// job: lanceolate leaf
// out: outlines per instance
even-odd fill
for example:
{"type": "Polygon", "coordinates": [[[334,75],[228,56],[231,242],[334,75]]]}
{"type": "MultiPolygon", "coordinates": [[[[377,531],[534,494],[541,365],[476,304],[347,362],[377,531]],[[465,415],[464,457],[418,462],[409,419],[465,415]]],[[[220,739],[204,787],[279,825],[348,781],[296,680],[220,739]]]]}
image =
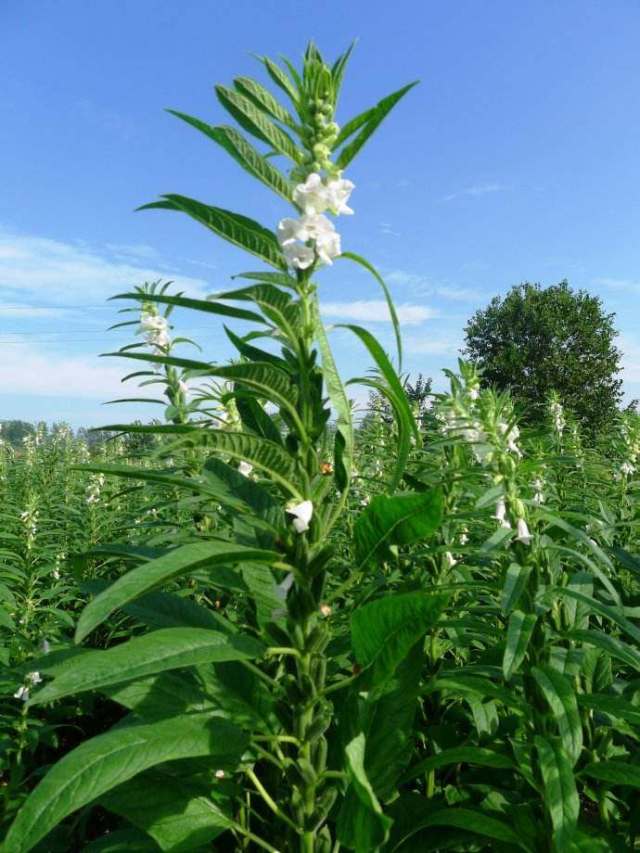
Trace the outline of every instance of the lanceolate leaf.
{"type": "Polygon", "coordinates": [[[348,488],[350,480],[353,461],[353,445],[354,441],[351,408],[344,386],[340,378],[319,312],[317,301],[314,301],[314,316],[315,336],[320,352],[323,368],[323,375],[331,403],[337,414],[335,444],[335,475],[337,488],[342,491],[348,488]]]}
{"type": "Polygon", "coordinates": [[[538,755],[540,769],[544,785],[544,800],[555,832],[561,835],[570,835],[575,828],[579,817],[580,804],[571,763],[568,758],[559,739],[547,739],[540,736],[535,736],[535,744],[538,755]]]}
{"type": "Polygon", "coordinates": [[[161,850],[173,853],[189,853],[202,848],[231,826],[233,822],[209,796],[205,785],[198,785],[185,778],[181,778],[155,769],[146,772],[119,786],[101,798],[101,804],[109,810],[128,819],[131,823],[147,832],[156,842],[161,850]]]}
{"type": "Polygon", "coordinates": [[[364,734],[361,733],[346,746],[346,764],[350,782],[350,786],[338,817],[337,834],[340,843],[349,849],[363,852],[377,850],[386,839],[391,822],[384,814],[366,774],[364,763],[366,742],[364,734]]]}
{"type": "Polygon", "coordinates": [[[381,684],[389,677],[411,649],[437,621],[448,600],[446,595],[418,591],[385,596],[356,609],[351,619],[351,634],[354,656],[358,664],[364,668],[373,666],[372,683],[381,684]]]}
{"type": "Polygon", "coordinates": [[[497,768],[514,768],[514,761],[508,756],[486,748],[469,746],[446,749],[434,755],[424,759],[410,768],[408,772],[404,774],[402,781],[407,782],[430,771],[455,764],[467,764],[497,768]]]}
{"type": "Polygon", "coordinates": [[[296,123],[291,115],[276,99],[270,92],[259,83],[251,78],[245,77],[234,78],[234,85],[239,92],[252,101],[257,108],[260,109],[268,115],[293,129],[296,129],[296,123]]]}
{"type": "Polygon", "coordinates": [[[159,764],[185,758],[208,757],[219,766],[235,767],[249,740],[242,731],[223,719],[204,714],[183,716],[147,725],[119,726],[84,743],[58,761],[31,794],[11,827],[3,845],[4,853],[27,853],[65,817],[145,770],[159,764]]]}
{"type": "Polygon", "coordinates": [[[364,258],[356,253],[348,252],[342,252],[339,257],[353,261],[366,269],[375,279],[382,288],[391,318],[395,336],[398,356],[398,370],[402,371],[402,344],[399,321],[393,300],[390,292],[384,280],[374,266],[364,258]]]}
{"type": "Polygon", "coordinates": [[[233,318],[266,324],[264,318],[258,313],[218,303],[213,296],[205,301],[181,296],[174,296],[159,294],[141,294],[134,292],[128,292],[111,297],[111,299],[134,299],[139,301],[170,305],[208,313],[234,317],[233,318]]]}
{"type": "Polygon", "coordinates": [[[531,673],[541,690],[551,710],[562,740],[564,751],[572,766],[578,761],[582,748],[582,725],[578,709],[575,692],[570,682],[565,675],[550,667],[533,667],[531,673]]]}
{"type": "Polygon", "coordinates": [[[255,255],[275,268],[286,270],[286,265],[275,235],[270,231],[248,217],[219,208],[211,206],[181,195],[169,194],[163,196],[161,201],[149,203],[138,209],[164,209],[184,212],[229,242],[255,255]]]}
{"type": "Polygon", "coordinates": [[[408,545],[427,539],[436,531],[441,522],[443,510],[443,495],[438,489],[427,492],[391,496],[379,495],[373,498],[357,519],[354,529],[354,536],[358,566],[363,567],[373,559],[387,559],[389,545],[408,545]]]}
{"type": "Polygon", "coordinates": [[[276,553],[226,542],[200,542],[184,545],[165,555],[133,569],[119,579],[87,605],[80,617],[76,631],[76,642],[80,642],[112,613],[146,592],[177,577],[205,567],[215,572],[216,565],[230,565],[246,560],[272,562],[279,558],[276,553]]]}
{"type": "Polygon", "coordinates": [[[256,658],[262,655],[264,648],[261,643],[249,637],[238,635],[227,635],[209,629],[177,627],[157,630],[130,640],[103,651],[92,651],[58,669],[54,680],[33,694],[29,704],[43,704],[62,697],[142,678],[162,672],[206,663],[256,658]]]}
{"type": "Polygon", "coordinates": [[[304,153],[298,149],[289,135],[273,122],[246,97],[239,92],[231,90],[218,84],[216,91],[219,101],[244,129],[264,142],[272,146],[275,151],[287,157],[295,164],[300,163],[304,153]]]}
{"type": "Polygon", "coordinates": [[[343,128],[337,142],[338,145],[359,130],[358,135],[348,144],[343,148],[338,157],[337,164],[340,169],[344,169],[354,158],[399,100],[412,88],[416,85],[418,81],[414,81],[392,94],[384,98],[373,108],[367,111],[346,124],[343,128]]]}
{"type": "Polygon", "coordinates": [[[622,761],[602,761],[591,763],[581,770],[581,775],[585,775],[591,778],[614,785],[640,788],[640,766],[622,761]]]}
{"type": "Polygon", "coordinates": [[[248,142],[235,128],[228,126],[212,126],[196,118],[174,110],[167,111],[199,130],[223,148],[243,168],[287,201],[291,202],[292,192],[292,186],[290,181],[267,159],[248,142]]]}
{"type": "Polygon", "coordinates": [[[509,680],[514,673],[518,670],[525,656],[529,642],[537,621],[535,615],[517,610],[511,613],[508,624],[506,642],[502,666],[505,679],[509,680]]]}

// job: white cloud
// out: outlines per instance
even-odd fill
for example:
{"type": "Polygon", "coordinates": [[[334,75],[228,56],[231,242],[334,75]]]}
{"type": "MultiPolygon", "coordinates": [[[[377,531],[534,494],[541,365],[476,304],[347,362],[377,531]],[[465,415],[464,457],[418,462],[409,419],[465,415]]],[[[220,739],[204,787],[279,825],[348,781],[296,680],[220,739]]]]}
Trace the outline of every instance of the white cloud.
{"type": "MultiPolygon", "coordinates": [[[[16,296],[70,305],[104,300],[118,292],[131,289],[136,285],[162,278],[173,280],[178,288],[192,296],[203,297],[209,286],[203,279],[186,276],[145,263],[141,257],[122,260],[124,255],[110,256],[106,250],[101,251],[52,239],[16,234],[0,229],[0,292],[14,300],[16,296]]],[[[138,246],[136,251],[148,254],[151,247],[138,246]]]]}
{"type": "Polygon", "coordinates": [[[35,345],[14,343],[3,348],[3,356],[0,362],[0,394],[14,394],[23,395],[106,400],[115,396],[136,396],[123,392],[124,387],[120,381],[125,373],[124,367],[90,356],[74,356],[48,351],[44,352],[35,345]]]}
{"type": "Polygon", "coordinates": [[[35,319],[42,318],[59,317],[63,316],[67,313],[65,309],[25,304],[4,304],[0,303],[0,317],[7,317],[11,319],[35,319]]]}
{"type": "Polygon", "coordinates": [[[388,273],[385,277],[389,284],[407,287],[412,294],[436,296],[454,301],[469,302],[481,300],[484,296],[480,291],[474,288],[456,286],[445,282],[436,284],[423,275],[400,269],[396,269],[388,273]]]}
{"type": "Polygon", "coordinates": [[[407,353],[416,354],[436,355],[443,356],[457,354],[462,342],[455,337],[441,338],[423,337],[425,338],[409,337],[405,337],[404,342],[404,347],[407,353]]]}
{"type": "Polygon", "coordinates": [[[603,277],[594,279],[594,284],[603,286],[615,290],[622,290],[632,292],[640,293],[640,280],[615,278],[611,277],[603,277]]]}
{"type": "Polygon", "coordinates": [[[507,189],[505,185],[495,182],[485,182],[472,185],[459,191],[446,195],[442,200],[446,202],[459,198],[467,197],[476,198],[488,194],[503,191],[507,189]]]}
{"type": "MultiPolygon", "coordinates": [[[[321,310],[324,316],[368,322],[391,322],[387,304],[384,300],[368,300],[370,301],[337,302],[321,304],[321,310]]],[[[405,303],[396,306],[399,322],[403,325],[418,325],[429,319],[437,316],[437,311],[426,306],[405,303]]]]}

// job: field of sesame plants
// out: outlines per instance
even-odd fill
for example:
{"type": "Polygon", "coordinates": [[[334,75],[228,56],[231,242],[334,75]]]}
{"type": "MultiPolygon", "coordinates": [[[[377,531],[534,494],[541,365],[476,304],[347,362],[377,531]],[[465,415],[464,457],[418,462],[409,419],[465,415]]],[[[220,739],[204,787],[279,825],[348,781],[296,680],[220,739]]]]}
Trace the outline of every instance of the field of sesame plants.
{"type": "Polygon", "coordinates": [[[205,300],[188,299],[164,283],[147,283],[120,295],[133,342],[117,353],[132,365],[128,380],[165,405],[163,422],[109,425],[111,439],[89,446],[65,429],[39,429],[18,448],[0,445],[0,849],[9,853],[35,851],[297,851],[301,853],[457,851],[626,851],[640,847],[640,480],[640,418],[625,411],[595,437],[586,433],[550,388],[545,420],[526,426],[509,396],[484,386],[473,364],[461,361],[446,393],[417,395],[402,370],[401,339],[390,296],[374,265],[342,247],[335,222],[351,211],[349,165],[411,84],[339,126],[334,115],[350,52],[329,65],[311,44],[300,67],[260,59],[268,86],[245,77],[215,91],[234,125],[213,126],[180,112],[175,114],[230,154],[237,164],[291,205],[291,216],[269,229],[249,218],[181,195],[166,195],[146,207],[181,212],[253,256],[254,271],[240,272],[232,289],[205,300]],[[320,314],[314,271],[338,258],[365,268],[389,301],[398,347],[389,354],[364,327],[346,326],[368,354],[371,372],[343,383],[320,314]],[[226,365],[199,360],[174,319],[176,307],[224,328],[238,356],[226,365]],[[351,382],[366,386],[371,400],[365,415],[355,416],[350,398],[351,382]]]}

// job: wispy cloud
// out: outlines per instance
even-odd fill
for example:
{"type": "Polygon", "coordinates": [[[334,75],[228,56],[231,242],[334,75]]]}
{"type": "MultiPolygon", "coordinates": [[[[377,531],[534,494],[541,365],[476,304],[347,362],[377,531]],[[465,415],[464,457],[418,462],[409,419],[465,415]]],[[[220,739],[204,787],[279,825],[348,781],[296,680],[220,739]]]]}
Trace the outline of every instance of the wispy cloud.
{"type": "Polygon", "coordinates": [[[636,293],[640,293],[640,279],[633,279],[606,277],[601,277],[593,280],[594,285],[604,286],[613,290],[619,290],[636,293]]]}
{"type": "Polygon", "coordinates": [[[625,383],[640,385],[640,343],[637,339],[633,339],[625,334],[621,334],[616,342],[623,355],[622,360],[622,367],[623,371],[622,376],[625,383]]]}
{"type": "Polygon", "coordinates": [[[486,182],[474,184],[458,191],[449,194],[443,197],[442,201],[448,202],[456,199],[465,197],[474,198],[493,193],[504,191],[509,188],[505,185],[497,182],[486,182]]]}
{"type": "Polygon", "coordinates": [[[407,287],[412,294],[423,296],[438,296],[442,298],[460,302],[473,302],[483,298],[483,294],[478,289],[458,286],[444,282],[433,282],[428,277],[405,270],[396,269],[388,273],[385,277],[389,284],[407,287]]]}
{"type": "Polygon", "coordinates": [[[400,232],[394,230],[391,224],[386,222],[380,222],[379,225],[379,230],[382,234],[390,236],[399,237],[401,236],[400,232]]]}
{"type": "Polygon", "coordinates": [[[445,356],[457,354],[462,342],[457,336],[452,335],[447,337],[435,337],[427,336],[423,337],[409,336],[405,337],[404,342],[404,347],[407,353],[416,354],[423,354],[445,356]]]}
{"type": "MultiPolygon", "coordinates": [[[[391,322],[387,304],[384,300],[370,300],[368,301],[337,302],[321,304],[321,309],[324,316],[342,319],[348,319],[366,322],[391,322]]],[[[399,322],[403,325],[418,325],[438,315],[434,309],[426,306],[408,303],[396,305],[399,322]]]]}
{"type": "Polygon", "coordinates": [[[157,262],[149,263],[150,258],[143,258],[141,252],[150,255],[151,247],[137,247],[138,255],[128,260],[116,255],[106,247],[100,250],[57,240],[13,233],[0,229],[0,293],[8,303],[23,303],[25,299],[36,302],[57,303],[64,305],[85,304],[89,301],[102,301],[120,291],[128,289],[137,284],[162,278],[171,278],[180,289],[194,296],[203,296],[209,288],[203,279],[183,275],[157,262]]]}
{"type": "Polygon", "coordinates": [[[17,343],[3,348],[3,356],[0,362],[0,394],[7,394],[105,400],[115,396],[122,396],[123,387],[120,381],[123,375],[122,366],[117,367],[92,357],[72,356],[39,349],[37,345],[17,343]]]}
{"type": "Polygon", "coordinates": [[[62,317],[68,312],[64,309],[60,308],[46,307],[28,304],[0,304],[0,317],[6,317],[10,319],[35,319],[57,317],[62,317]]]}

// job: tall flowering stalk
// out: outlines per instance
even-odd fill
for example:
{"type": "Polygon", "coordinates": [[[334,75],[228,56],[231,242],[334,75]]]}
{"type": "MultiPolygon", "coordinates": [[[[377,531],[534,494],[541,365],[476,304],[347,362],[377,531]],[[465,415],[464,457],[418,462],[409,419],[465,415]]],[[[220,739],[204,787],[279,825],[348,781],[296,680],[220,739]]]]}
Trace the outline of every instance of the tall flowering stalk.
{"type": "MultiPolygon", "coordinates": [[[[199,604],[187,609],[166,591],[177,613],[169,625],[102,652],[88,652],[41,672],[55,677],[30,697],[30,703],[48,702],[71,693],[149,679],[165,698],[151,711],[141,691],[111,693],[132,713],[123,725],[67,755],[30,797],[5,841],[6,851],[29,850],[62,817],[94,799],[135,823],[141,818],[128,791],[141,790],[135,774],[178,759],[194,759],[203,771],[176,776],[175,816],[212,798],[219,815],[201,844],[227,830],[238,849],[253,845],[269,850],[376,849],[388,836],[391,819],[384,815],[378,797],[388,797],[406,762],[411,718],[389,719],[389,736],[405,745],[390,758],[371,721],[391,699],[393,678],[407,651],[394,640],[401,625],[417,655],[423,630],[436,619],[447,599],[415,592],[370,603],[352,616],[354,672],[329,656],[334,608],[327,601],[335,555],[328,537],[343,515],[352,477],[353,435],[350,406],[320,316],[314,273],[342,257],[369,270],[388,300],[401,358],[397,318],[384,281],[367,260],[343,248],[336,221],[349,214],[353,185],[345,171],[411,83],[339,127],[335,109],[351,50],[329,65],[311,43],[300,70],[261,59],[270,80],[286,97],[286,106],[258,81],[243,76],[215,90],[222,106],[254,142],[234,126],[214,126],[182,113],[171,111],[224,149],[238,164],[293,208],[270,229],[243,215],[172,193],[144,207],[183,212],[272,269],[241,273],[245,286],[198,301],[151,286],[123,296],[141,303],[138,330],[144,341],[117,354],[147,363],[144,383],[161,382],[170,401],[165,426],[112,425],[109,429],[164,434],[174,441],[162,451],[176,459],[176,471],[152,472],[112,465],[110,474],[158,481],[182,490],[205,516],[213,508],[225,520],[228,537],[199,522],[181,539],[188,542],[141,563],[92,600],[80,618],[75,638],[79,643],[116,611],[156,588],[196,573],[211,598],[220,590],[246,603],[236,611],[210,613],[199,604]],[[251,323],[254,330],[241,335],[224,326],[240,360],[227,366],[177,356],[166,315],[173,305],[251,323]],[[185,385],[193,381],[222,383],[221,400],[235,424],[204,406],[189,409],[184,400],[185,385]],[[101,756],[117,744],[131,746],[116,774],[105,772],[101,756]],[[79,766],[86,779],[71,798],[57,795],[79,766]],[[388,638],[393,651],[383,667],[375,663],[388,638]],[[206,460],[201,470],[188,463],[191,450],[206,460]],[[245,788],[237,797],[227,778],[245,788]],[[277,158],[286,160],[289,172],[281,171],[277,158]]],[[[432,533],[442,510],[438,493],[377,498],[357,522],[354,579],[394,548],[432,533]]],[[[369,331],[350,326],[378,365],[378,377],[362,380],[387,398],[398,426],[390,491],[397,489],[419,431],[401,383],[387,355],[369,331]]],[[[147,809],[159,784],[156,772],[144,776],[147,809]]],[[[420,668],[410,671],[415,692],[420,668]]],[[[167,625],[157,613],[150,624],[167,625]]]]}

